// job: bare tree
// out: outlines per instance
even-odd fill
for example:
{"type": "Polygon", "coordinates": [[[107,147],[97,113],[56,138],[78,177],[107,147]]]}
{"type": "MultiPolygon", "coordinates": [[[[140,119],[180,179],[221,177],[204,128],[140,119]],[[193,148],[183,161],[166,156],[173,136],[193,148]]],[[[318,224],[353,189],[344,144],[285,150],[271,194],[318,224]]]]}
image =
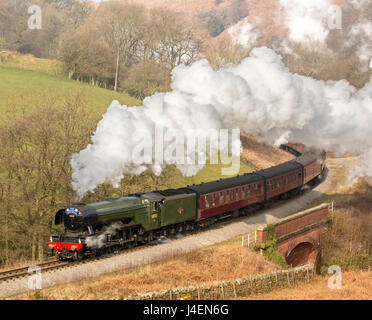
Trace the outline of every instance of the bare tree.
{"type": "Polygon", "coordinates": [[[125,66],[130,64],[132,58],[136,53],[138,45],[143,35],[144,31],[145,11],[143,6],[133,4],[113,2],[109,2],[101,5],[96,12],[95,16],[98,21],[98,27],[102,35],[113,51],[116,57],[116,66],[114,90],[117,91],[118,85],[118,77],[120,62],[125,66]]]}
{"type": "Polygon", "coordinates": [[[226,38],[215,39],[215,41],[211,43],[209,47],[205,52],[205,56],[213,67],[216,69],[218,69],[227,64],[231,63],[236,64],[241,62],[241,60],[248,56],[250,51],[244,48],[239,45],[232,42],[230,38],[224,37],[226,38]]]}
{"type": "Polygon", "coordinates": [[[147,40],[150,44],[151,48],[150,52],[152,59],[160,63],[169,70],[182,63],[189,64],[195,60],[199,55],[202,42],[194,32],[192,24],[179,14],[167,9],[160,8],[151,10],[149,25],[149,31],[147,35],[147,40]]]}

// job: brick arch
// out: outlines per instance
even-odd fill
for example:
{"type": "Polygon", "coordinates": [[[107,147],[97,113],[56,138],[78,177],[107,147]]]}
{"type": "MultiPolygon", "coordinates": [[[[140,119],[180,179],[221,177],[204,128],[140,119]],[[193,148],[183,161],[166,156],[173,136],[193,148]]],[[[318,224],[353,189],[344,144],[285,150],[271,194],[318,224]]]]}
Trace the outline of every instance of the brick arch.
{"type": "Polygon", "coordinates": [[[283,254],[286,259],[287,263],[293,267],[303,264],[308,263],[315,265],[319,256],[318,243],[319,245],[320,235],[322,227],[309,230],[304,233],[298,234],[277,243],[277,248],[280,253],[283,254]]]}
{"type": "Polygon", "coordinates": [[[294,267],[305,264],[310,262],[311,263],[313,259],[314,258],[312,257],[317,255],[317,250],[313,243],[309,242],[301,242],[295,247],[294,247],[286,257],[286,261],[289,266],[294,267]]]}
{"type": "Polygon", "coordinates": [[[285,253],[285,257],[289,256],[293,250],[303,243],[308,243],[313,246],[315,247],[318,243],[319,239],[314,238],[312,235],[304,235],[293,239],[292,240],[291,238],[289,243],[287,243],[287,249],[285,253]]]}

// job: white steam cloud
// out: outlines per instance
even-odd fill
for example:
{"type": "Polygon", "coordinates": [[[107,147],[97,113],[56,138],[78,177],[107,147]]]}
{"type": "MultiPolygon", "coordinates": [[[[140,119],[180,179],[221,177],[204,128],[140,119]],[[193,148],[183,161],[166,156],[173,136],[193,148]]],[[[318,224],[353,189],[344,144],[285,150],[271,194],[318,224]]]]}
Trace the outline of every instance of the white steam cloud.
{"type": "Polygon", "coordinates": [[[107,227],[107,229],[102,233],[98,235],[95,235],[86,237],[86,243],[87,247],[92,248],[101,248],[106,244],[107,236],[110,235],[111,237],[115,236],[120,229],[122,225],[120,222],[115,222],[107,227]]]}
{"type": "Polygon", "coordinates": [[[307,1],[301,0],[280,0],[280,4],[284,10],[284,19],[289,31],[289,40],[296,42],[314,41],[321,42],[325,41],[329,32],[328,22],[330,19],[330,15],[329,10],[332,5],[333,0],[311,0],[307,1]]]}
{"type": "Polygon", "coordinates": [[[234,44],[238,44],[242,45],[245,49],[251,49],[256,46],[258,40],[262,37],[262,33],[260,31],[258,27],[261,22],[261,19],[257,18],[255,23],[249,23],[248,19],[244,19],[229,28],[228,32],[232,39],[234,44]]]}
{"type": "MultiPolygon", "coordinates": [[[[213,129],[238,128],[246,132],[258,134],[265,141],[272,144],[288,141],[304,143],[309,146],[321,147],[342,152],[346,150],[365,153],[365,161],[360,174],[372,176],[372,139],[372,82],[368,83],[364,88],[358,91],[345,80],[335,82],[331,81],[326,82],[290,73],[281,61],[281,57],[269,48],[254,48],[249,56],[238,65],[224,67],[216,71],[209,64],[207,60],[201,60],[187,67],[182,65],[173,69],[172,91],[167,93],[157,93],[145,99],[142,107],[125,107],[114,101],[104,115],[92,137],[92,143],[79,153],[73,155],[71,163],[73,171],[73,187],[80,197],[88,191],[94,191],[95,187],[104,182],[110,182],[116,187],[126,173],[137,174],[148,168],[159,174],[166,164],[137,165],[131,160],[138,142],[133,132],[146,132],[151,135],[155,126],[160,125],[168,129],[178,129],[185,132],[190,129],[208,130],[213,129]]],[[[201,167],[192,165],[191,174],[195,174],[201,167]]],[[[183,171],[184,175],[189,173],[187,167],[183,171]]]]}
{"type": "MultiPolygon", "coordinates": [[[[294,44],[310,45],[315,43],[330,49],[337,55],[341,57],[357,57],[360,61],[360,67],[362,71],[366,71],[366,67],[372,56],[372,24],[371,20],[372,4],[371,0],[348,0],[339,5],[335,5],[335,1],[331,0],[278,0],[278,7],[271,12],[272,18],[270,22],[262,23],[261,18],[256,16],[249,16],[229,28],[229,34],[233,42],[249,49],[258,45],[258,39],[266,38],[267,45],[283,54],[291,53],[294,44]],[[279,31],[272,30],[274,24],[279,31]],[[252,23],[249,21],[257,21],[252,23]]],[[[263,4],[260,12],[263,16],[267,14],[263,4]]]]}

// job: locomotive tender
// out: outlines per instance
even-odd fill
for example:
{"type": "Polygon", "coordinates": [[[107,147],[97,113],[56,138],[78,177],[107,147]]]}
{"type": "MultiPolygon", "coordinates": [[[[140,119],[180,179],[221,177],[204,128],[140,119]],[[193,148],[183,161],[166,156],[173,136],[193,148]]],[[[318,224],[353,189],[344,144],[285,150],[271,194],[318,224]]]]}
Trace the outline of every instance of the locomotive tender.
{"type": "Polygon", "coordinates": [[[266,206],[278,198],[283,199],[300,193],[307,185],[311,185],[324,178],[326,174],[325,159],[325,152],[312,150],[302,154],[289,147],[282,146],[282,148],[296,155],[295,159],[270,168],[225,179],[189,186],[183,188],[132,194],[124,197],[113,198],[100,202],[88,204],[79,203],[70,208],[58,210],[55,217],[55,225],[64,224],[65,232],[59,235],[52,236],[47,246],[61,259],[68,259],[79,260],[86,256],[97,255],[114,250],[120,250],[124,248],[131,248],[141,243],[147,243],[165,236],[186,230],[189,231],[209,226],[217,221],[231,216],[235,217],[248,214],[266,206]]]}

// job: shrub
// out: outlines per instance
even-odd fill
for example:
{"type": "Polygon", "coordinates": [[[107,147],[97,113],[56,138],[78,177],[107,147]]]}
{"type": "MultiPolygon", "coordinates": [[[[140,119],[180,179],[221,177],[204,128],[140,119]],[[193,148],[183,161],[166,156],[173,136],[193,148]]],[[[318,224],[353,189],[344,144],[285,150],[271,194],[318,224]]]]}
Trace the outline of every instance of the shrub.
{"type": "Polygon", "coordinates": [[[162,92],[170,90],[170,74],[164,69],[159,66],[153,62],[144,62],[139,64],[132,67],[128,72],[123,75],[125,81],[121,81],[123,90],[132,96],[142,100],[146,97],[151,95],[158,91],[158,92],[162,92]]]}
{"type": "Polygon", "coordinates": [[[288,268],[288,266],[284,257],[281,253],[280,254],[276,248],[276,246],[275,229],[273,225],[269,225],[267,226],[266,237],[265,246],[263,250],[263,253],[266,258],[271,261],[283,267],[284,268],[288,268]]]}

